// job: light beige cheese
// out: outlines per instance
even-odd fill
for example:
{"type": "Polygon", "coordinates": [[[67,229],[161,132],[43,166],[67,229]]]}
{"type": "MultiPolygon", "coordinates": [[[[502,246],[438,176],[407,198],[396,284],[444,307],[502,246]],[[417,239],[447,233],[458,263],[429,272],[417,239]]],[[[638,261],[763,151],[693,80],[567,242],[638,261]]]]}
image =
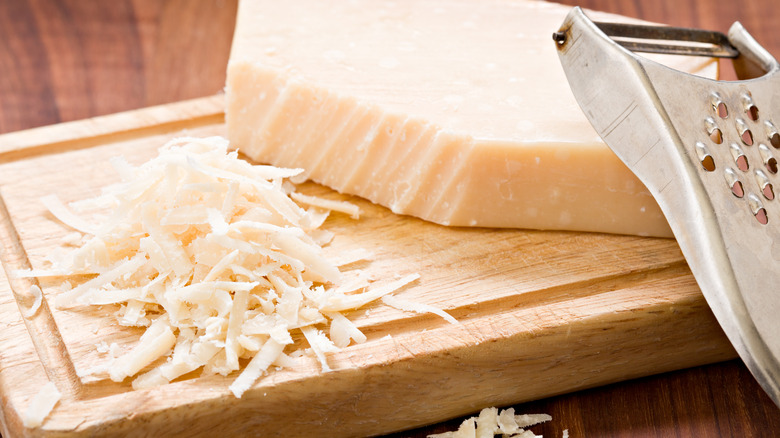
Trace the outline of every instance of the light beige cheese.
{"type": "MultiPolygon", "coordinates": [[[[662,236],[671,236],[667,223],[648,191],[601,141],[580,110],[570,92],[551,37],[570,8],[545,2],[497,0],[300,1],[242,0],[228,70],[226,115],[230,142],[256,161],[304,169],[306,177],[342,192],[361,196],[395,211],[446,225],[576,230],[662,236]]],[[[688,71],[715,73],[712,60],[674,58],[669,63],[688,71]]],[[[592,15],[596,18],[615,20],[616,16],[592,15]]]]}

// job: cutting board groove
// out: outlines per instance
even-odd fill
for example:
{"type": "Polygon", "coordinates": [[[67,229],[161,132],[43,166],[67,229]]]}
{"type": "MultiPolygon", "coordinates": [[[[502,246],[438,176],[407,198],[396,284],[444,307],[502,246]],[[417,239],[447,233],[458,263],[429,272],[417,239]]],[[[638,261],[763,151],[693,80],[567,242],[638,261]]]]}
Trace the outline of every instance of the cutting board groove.
{"type": "Polygon", "coordinates": [[[12,222],[4,201],[0,192],[0,241],[2,245],[0,252],[0,258],[12,293],[34,345],[36,354],[46,370],[48,379],[54,383],[66,399],[75,398],[81,390],[81,384],[63,342],[46,300],[36,303],[36,297],[30,292],[33,287],[41,289],[37,279],[31,278],[19,278],[12,275],[15,270],[33,269],[12,222]]]}
{"type": "Polygon", "coordinates": [[[646,375],[733,358],[735,354],[711,314],[674,240],[596,234],[518,230],[449,228],[398,215],[376,205],[307,182],[300,191],[355,202],[364,212],[358,221],[334,214],[324,226],[337,235],[326,253],[365,247],[375,256],[361,267],[378,279],[418,271],[421,280],[398,293],[400,297],[444,308],[461,322],[455,326],[434,315],[409,314],[377,304],[348,314],[369,338],[328,357],[334,372],[322,373],[314,357],[301,358],[298,368],[270,372],[239,400],[226,389],[235,376],[205,376],[196,371],[167,386],[134,392],[128,381],[117,383],[85,371],[108,360],[95,349],[97,342],[116,342],[123,351],[132,347],[143,330],[117,326],[111,317],[112,307],[64,312],[47,304],[58,293],[56,284],[41,282],[45,301],[34,315],[29,315],[31,280],[8,278],[15,269],[40,266],[68,230],[52,219],[37,199],[53,192],[66,202],[98,194],[99,188],[117,179],[105,164],[108,158],[121,154],[137,165],[154,156],[158,147],[175,136],[225,135],[221,95],[13,133],[0,136],[0,257],[5,273],[0,272],[0,365],[0,405],[3,436],[80,436],[123,435],[194,436],[262,434],[266,436],[357,436],[376,435],[433,423],[495,405],[500,406],[646,375]],[[65,394],[41,429],[25,429],[19,415],[48,378],[65,394]]]}

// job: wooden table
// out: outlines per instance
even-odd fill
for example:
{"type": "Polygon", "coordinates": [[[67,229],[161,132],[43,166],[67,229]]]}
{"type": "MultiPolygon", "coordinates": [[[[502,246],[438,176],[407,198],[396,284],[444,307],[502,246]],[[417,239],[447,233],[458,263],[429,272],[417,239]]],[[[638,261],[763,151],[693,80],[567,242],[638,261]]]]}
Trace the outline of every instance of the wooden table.
{"type": "MultiPolygon", "coordinates": [[[[8,0],[0,2],[0,133],[214,94],[223,88],[237,0],[8,0]]],[[[566,428],[572,437],[642,437],[773,436],[780,432],[780,411],[765,395],[742,364],[734,361],[646,378],[515,406],[516,411],[550,413],[555,420],[533,430],[548,437],[559,437],[566,428]]],[[[665,23],[724,31],[737,19],[775,56],[780,56],[780,34],[775,26],[780,20],[780,11],[768,0],[746,0],[742,2],[695,0],[666,0],[650,2],[612,0],[564,1],[569,3],[665,23]]],[[[392,436],[415,437],[457,428],[461,418],[445,423],[392,436]]],[[[727,70],[724,77],[734,77],[727,70]]]]}

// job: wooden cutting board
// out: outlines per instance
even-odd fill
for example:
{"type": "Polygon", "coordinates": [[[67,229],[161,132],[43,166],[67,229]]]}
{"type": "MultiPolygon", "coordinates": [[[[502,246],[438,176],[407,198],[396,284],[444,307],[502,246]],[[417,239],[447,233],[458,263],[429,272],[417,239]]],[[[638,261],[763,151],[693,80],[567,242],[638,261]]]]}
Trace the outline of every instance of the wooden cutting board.
{"type": "Polygon", "coordinates": [[[44,305],[31,316],[27,280],[9,280],[8,273],[27,265],[40,266],[69,231],[48,214],[38,199],[53,192],[66,202],[93,196],[117,179],[106,160],[120,154],[135,164],[155,156],[157,148],[172,137],[225,135],[222,96],[211,97],[13,133],[0,136],[0,195],[7,210],[0,208],[0,239],[4,272],[0,272],[0,395],[3,436],[147,435],[152,436],[369,436],[407,429],[470,413],[489,406],[501,406],[642,376],[736,357],[701,295],[674,240],[569,232],[448,228],[391,213],[387,209],[308,183],[301,190],[358,203],[364,212],[359,221],[333,214],[324,227],[337,233],[329,252],[361,247],[376,254],[363,268],[379,279],[417,272],[422,278],[397,296],[443,308],[461,322],[453,326],[437,316],[407,313],[377,304],[349,314],[369,339],[328,356],[333,372],[322,373],[316,359],[304,358],[298,368],[270,372],[239,400],[227,390],[235,376],[201,376],[196,372],[167,386],[133,392],[130,383],[79,375],[109,359],[97,351],[96,344],[116,342],[123,351],[132,347],[142,330],[114,325],[110,307],[87,310],[59,310],[50,305],[57,288],[44,286],[44,305]],[[24,429],[19,415],[48,378],[64,395],[41,429],[24,429]]]}

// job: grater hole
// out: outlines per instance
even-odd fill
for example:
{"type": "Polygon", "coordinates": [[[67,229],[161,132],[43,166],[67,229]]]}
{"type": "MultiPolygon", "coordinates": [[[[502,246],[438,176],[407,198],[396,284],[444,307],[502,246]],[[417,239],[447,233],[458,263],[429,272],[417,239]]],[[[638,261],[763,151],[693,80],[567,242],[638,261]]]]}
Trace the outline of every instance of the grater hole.
{"type": "Polygon", "coordinates": [[[705,170],[710,172],[714,171],[716,167],[715,164],[714,160],[711,155],[706,155],[701,159],[701,163],[702,165],[705,170]]]}
{"type": "Polygon", "coordinates": [[[731,189],[732,192],[736,197],[741,198],[744,196],[744,190],[741,181],[737,180],[732,184],[731,189]]]}
{"type": "Polygon", "coordinates": [[[705,170],[710,172],[714,171],[716,166],[714,160],[705,144],[699,141],[695,143],[695,150],[702,166],[705,170]]]}
{"type": "Polygon", "coordinates": [[[747,197],[748,202],[751,211],[759,222],[765,226],[768,222],[768,218],[767,213],[760,200],[756,195],[751,193],[747,197]]]}
{"type": "Polygon", "coordinates": [[[720,118],[724,119],[728,117],[728,109],[720,94],[716,92],[711,92],[709,98],[710,96],[710,102],[712,108],[720,118]]]}
{"type": "Polygon", "coordinates": [[[771,157],[766,160],[766,166],[769,171],[775,175],[778,171],[778,164],[777,160],[773,157],[771,157]]]}
{"type": "Polygon", "coordinates": [[[726,104],[723,102],[719,102],[717,106],[717,113],[720,118],[724,119],[728,117],[728,110],[726,104]]]}
{"type": "Polygon", "coordinates": [[[746,172],[749,168],[749,164],[746,156],[744,155],[740,155],[736,157],[735,162],[739,170],[746,172]]]}
{"type": "Polygon", "coordinates": [[[753,139],[752,132],[748,129],[746,129],[746,130],[742,132],[741,136],[743,143],[749,146],[753,145],[753,139]]]}
{"type": "Polygon", "coordinates": [[[728,185],[733,193],[736,197],[741,198],[744,196],[744,190],[742,184],[733,169],[726,167],[724,170],[724,176],[728,185]]]}
{"type": "Polygon", "coordinates": [[[759,223],[763,224],[761,225],[766,225],[768,222],[768,217],[765,208],[761,207],[756,211],[755,216],[759,223]]]}
{"type": "Polygon", "coordinates": [[[757,121],[759,117],[758,112],[758,108],[756,107],[757,106],[750,104],[746,110],[746,112],[749,118],[753,121],[757,121]]]}
{"type": "Polygon", "coordinates": [[[773,186],[770,181],[766,174],[760,169],[756,169],[755,174],[756,181],[761,189],[761,191],[765,198],[769,200],[774,200],[774,193],[773,186]]]}
{"type": "Polygon", "coordinates": [[[764,144],[759,144],[758,150],[765,166],[772,174],[777,173],[778,169],[778,165],[777,161],[772,154],[768,146],[764,144]]]}
{"type": "Polygon", "coordinates": [[[771,144],[774,148],[780,148],[780,133],[774,132],[769,136],[769,140],[771,144]]]}
{"type": "Polygon", "coordinates": [[[717,144],[721,144],[723,141],[723,137],[721,132],[717,127],[710,132],[710,138],[713,142],[717,144]]]}
{"type": "Polygon", "coordinates": [[[733,160],[739,170],[746,172],[749,168],[749,162],[742,149],[737,143],[731,143],[729,147],[733,160]]]}
{"type": "Polygon", "coordinates": [[[773,187],[771,183],[768,183],[762,188],[762,192],[765,198],[769,200],[773,200],[774,198],[774,194],[773,187]]]}

